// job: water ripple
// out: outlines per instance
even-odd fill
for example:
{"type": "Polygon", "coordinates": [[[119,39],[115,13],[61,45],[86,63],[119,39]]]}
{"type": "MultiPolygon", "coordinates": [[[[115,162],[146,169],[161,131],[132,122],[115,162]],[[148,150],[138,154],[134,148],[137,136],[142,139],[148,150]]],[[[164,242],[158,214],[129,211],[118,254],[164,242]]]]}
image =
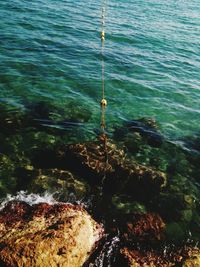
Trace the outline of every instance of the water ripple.
{"type": "MultiPolygon", "coordinates": [[[[159,1],[155,0],[145,1],[133,0],[128,1],[109,0],[106,17],[105,68],[106,95],[109,101],[109,107],[107,113],[107,122],[114,123],[123,118],[130,119],[142,116],[155,117],[168,136],[181,136],[186,132],[192,135],[193,131],[200,131],[199,107],[200,103],[200,76],[199,72],[200,64],[200,19],[199,15],[200,7],[198,0],[184,1],[159,1]]],[[[101,96],[101,46],[100,42],[101,20],[101,5],[99,1],[44,0],[35,0],[31,2],[16,0],[1,1],[0,6],[1,21],[0,54],[1,63],[0,76],[0,99],[9,98],[13,101],[26,100],[36,101],[44,98],[50,102],[53,101],[61,106],[72,99],[78,102],[84,100],[88,107],[88,111],[93,111],[92,122],[99,119],[99,107],[98,102],[101,96]],[[59,97],[63,99],[61,105],[59,97]]]]}

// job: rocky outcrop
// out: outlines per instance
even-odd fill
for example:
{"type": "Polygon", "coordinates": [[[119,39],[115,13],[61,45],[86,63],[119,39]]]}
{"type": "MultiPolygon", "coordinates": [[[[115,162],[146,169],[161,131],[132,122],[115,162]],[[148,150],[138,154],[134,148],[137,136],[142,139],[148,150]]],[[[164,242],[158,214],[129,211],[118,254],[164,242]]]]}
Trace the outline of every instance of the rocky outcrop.
{"type": "Polygon", "coordinates": [[[92,259],[92,256],[84,267],[99,267],[101,262],[101,266],[124,267],[174,267],[178,266],[183,267],[199,267],[200,250],[194,243],[184,242],[180,244],[175,244],[166,241],[165,234],[165,230],[166,226],[162,218],[157,213],[148,213],[144,214],[139,214],[125,215],[122,217],[118,217],[111,226],[110,232],[112,232],[112,235],[106,237],[104,242],[100,249],[92,259]]]}
{"type": "Polygon", "coordinates": [[[131,195],[137,200],[143,198],[146,200],[157,194],[166,186],[167,180],[166,174],[160,171],[145,165],[139,164],[132,158],[126,158],[124,149],[120,148],[109,140],[107,140],[106,145],[102,140],[90,142],[81,143],[63,146],[56,150],[50,150],[40,151],[33,160],[33,164],[35,168],[43,169],[55,168],[62,170],[69,170],[72,174],[85,180],[91,185],[96,186],[103,185],[103,191],[109,195],[123,193],[131,195]]]}
{"type": "Polygon", "coordinates": [[[163,251],[159,253],[159,252],[155,250],[143,251],[139,249],[132,249],[132,250],[126,247],[120,250],[121,255],[124,259],[120,262],[122,263],[124,267],[173,267],[177,266],[186,267],[199,267],[200,265],[200,250],[195,248],[187,247],[185,247],[181,249],[172,250],[168,250],[167,248],[163,251]]]}
{"type": "Polygon", "coordinates": [[[33,267],[50,266],[81,267],[87,259],[98,242],[103,235],[103,228],[93,220],[90,216],[82,207],[69,204],[64,204],[60,203],[52,205],[43,203],[31,206],[24,202],[18,202],[14,201],[8,203],[0,212],[0,266],[14,267],[19,266],[33,267]]]}
{"type": "MultiPolygon", "coordinates": [[[[185,245],[184,240],[193,240],[193,245],[199,242],[200,213],[199,184],[200,171],[199,164],[199,135],[182,139],[177,143],[166,140],[159,131],[155,121],[151,119],[144,119],[127,121],[123,123],[122,127],[117,126],[111,138],[104,142],[103,134],[100,140],[93,141],[94,136],[84,123],[90,121],[91,116],[86,107],[72,103],[65,105],[65,112],[47,103],[40,102],[28,104],[25,108],[0,108],[0,141],[1,145],[0,162],[0,193],[2,197],[9,193],[14,194],[18,191],[23,190],[40,194],[47,191],[53,194],[57,201],[65,201],[86,200],[94,217],[104,221],[108,238],[104,244],[103,240],[98,248],[104,246],[95,267],[103,266],[155,266],[160,267],[177,265],[186,267],[199,265],[199,251],[195,252],[194,247],[188,252],[183,249],[185,245]],[[110,265],[110,259],[120,253],[119,265],[110,265]],[[174,249],[182,244],[182,250],[174,249]],[[180,144],[184,145],[184,150],[180,144]]],[[[93,221],[86,212],[76,206],[62,204],[53,206],[45,205],[38,205],[31,207],[25,203],[16,203],[6,207],[5,212],[0,211],[0,266],[16,266],[16,259],[20,266],[34,266],[35,262],[41,267],[40,259],[45,262],[41,266],[50,266],[48,260],[61,266],[65,260],[75,266],[86,259],[89,248],[88,242],[78,242],[82,229],[92,229],[93,221]],[[69,256],[72,250],[74,254],[82,253],[82,257],[69,256]],[[52,256],[47,256],[50,246],[52,256]],[[46,252],[39,255],[40,248],[46,252]],[[72,238],[71,229],[77,238],[72,238]],[[78,227],[79,223],[85,227],[78,227]],[[64,207],[68,210],[68,216],[64,207]],[[73,247],[70,252],[69,247],[73,247]]],[[[92,236],[93,230],[89,231],[88,236],[92,236]]]]}
{"type": "Polygon", "coordinates": [[[65,167],[69,168],[72,172],[76,172],[86,179],[95,184],[102,182],[102,179],[106,176],[104,180],[104,190],[110,193],[121,192],[131,193],[132,195],[136,193],[141,196],[140,191],[147,196],[150,192],[154,194],[162,189],[166,185],[167,179],[165,174],[150,167],[139,164],[132,159],[126,158],[124,150],[117,147],[116,145],[109,141],[106,142],[106,146],[103,142],[90,142],[82,144],[76,144],[67,146],[59,151],[57,159],[62,166],[62,162],[65,162],[65,167]]]}

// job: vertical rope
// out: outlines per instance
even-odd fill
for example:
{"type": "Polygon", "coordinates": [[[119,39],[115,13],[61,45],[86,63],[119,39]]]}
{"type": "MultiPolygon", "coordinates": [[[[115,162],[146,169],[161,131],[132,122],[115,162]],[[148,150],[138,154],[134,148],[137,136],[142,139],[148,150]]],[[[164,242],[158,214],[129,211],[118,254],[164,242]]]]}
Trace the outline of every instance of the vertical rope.
{"type": "Polygon", "coordinates": [[[105,98],[105,72],[104,55],[104,50],[105,32],[105,24],[106,6],[106,0],[103,0],[102,5],[102,21],[101,38],[101,49],[102,73],[102,92],[101,109],[101,128],[103,131],[104,134],[105,132],[105,109],[107,105],[107,102],[105,98]]]}
{"type": "Polygon", "coordinates": [[[104,73],[104,49],[105,33],[105,10],[106,12],[105,8],[105,4],[106,4],[105,0],[104,0],[102,8],[102,24],[101,39],[101,44],[102,48],[101,52],[102,56],[102,99],[104,99],[105,92],[105,88],[104,84],[105,86],[104,73]]]}
{"type": "Polygon", "coordinates": [[[107,136],[105,130],[106,127],[105,122],[105,110],[107,105],[107,101],[105,98],[105,70],[104,55],[104,51],[105,33],[105,25],[106,7],[106,0],[102,0],[102,20],[101,39],[101,55],[102,73],[102,89],[102,99],[100,103],[101,107],[101,126],[102,132],[100,136],[100,141],[102,142],[104,151],[105,161],[105,166],[104,175],[102,179],[102,190],[101,194],[103,194],[103,188],[104,182],[106,178],[106,173],[108,166],[108,157],[107,140],[107,136]]]}

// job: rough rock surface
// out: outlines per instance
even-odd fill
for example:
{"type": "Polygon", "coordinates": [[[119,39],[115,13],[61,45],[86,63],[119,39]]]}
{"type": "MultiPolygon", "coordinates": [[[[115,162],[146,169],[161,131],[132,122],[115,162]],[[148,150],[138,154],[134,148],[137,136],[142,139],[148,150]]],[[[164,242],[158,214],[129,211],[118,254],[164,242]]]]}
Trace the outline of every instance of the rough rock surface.
{"type": "Polygon", "coordinates": [[[150,243],[152,241],[156,241],[161,240],[165,226],[165,224],[162,219],[158,214],[152,213],[149,213],[145,214],[135,214],[131,216],[126,217],[125,215],[124,217],[125,223],[122,228],[123,236],[124,236],[126,241],[133,241],[146,242],[150,243]]]}
{"type": "Polygon", "coordinates": [[[18,202],[14,201],[8,203],[0,212],[0,266],[14,267],[19,266],[33,267],[50,266],[81,267],[87,259],[95,247],[96,243],[103,235],[103,230],[101,226],[96,223],[82,207],[69,204],[65,204],[61,203],[52,205],[44,203],[31,206],[24,202],[18,202]]]}
{"type": "Polygon", "coordinates": [[[135,190],[142,189],[143,192],[150,192],[149,187],[153,193],[158,192],[166,185],[167,179],[165,174],[152,168],[139,164],[132,159],[128,159],[125,157],[125,153],[123,149],[119,149],[116,145],[108,141],[105,148],[103,143],[99,142],[90,142],[82,144],[78,144],[66,146],[59,156],[62,158],[66,158],[65,163],[73,170],[79,170],[79,172],[92,182],[97,183],[97,179],[98,177],[100,182],[106,173],[107,178],[104,185],[106,191],[111,189],[109,188],[113,188],[113,191],[118,191],[122,189],[127,193],[127,190],[130,189],[132,194],[135,190]]]}
{"type": "Polygon", "coordinates": [[[126,262],[125,266],[136,267],[143,267],[141,266],[150,267],[159,267],[169,267],[173,266],[173,265],[167,262],[163,261],[163,259],[158,255],[154,252],[150,251],[146,252],[143,252],[139,250],[131,250],[125,247],[126,248],[121,249],[120,251],[121,253],[124,257],[126,262]]]}
{"type": "Polygon", "coordinates": [[[90,142],[82,143],[63,146],[56,150],[46,151],[40,151],[33,160],[34,167],[39,168],[44,168],[49,169],[56,168],[69,171],[74,175],[85,180],[90,184],[96,186],[103,184],[103,190],[110,195],[116,193],[125,193],[130,195],[134,195],[136,199],[140,199],[142,196],[148,199],[157,194],[166,186],[167,180],[166,174],[160,171],[145,165],[139,164],[132,158],[127,158],[124,149],[117,146],[109,140],[107,140],[106,145],[102,140],[90,142]]]}
{"type": "Polygon", "coordinates": [[[145,214],[136,214],[123,219],[125,223],[121,229],[124,239],[124,246],[121,246],[119,259],[121,266],[126,267],[169,267],[173,266],[192,267],[200,267],[200,249],[194,246],[187,244],[183,244],[179,246],[175,246],[165,243],[161,244],[165,239],[164,235],[166,225],[162,219],[158,214],[154,213],[149,213],[145,214]]]}
{"type": "Polygon", "coordinates": [[[144,214],[134,214],[118,218],[112,228],[113,234],[106,237],[101,249],[94,258],[90,257],[88,264],[83,267],[99,267],[101,262],[101,266],[126,267],[180,267],[200,267],[200,249],[195,245],[187,242],[177,245],[170,243],[166,243],[164,234],[165,230],[165,223],[159,215],[155,213],[148,213],[144,214]],[[118,231],[115,228],[117,225],[118,231]]]}
{"type": "Polygon", "coordinates": [[[200,267],[200,251],[196,251],[195,253],[195,251],[189,255],[188,260],[187,258],[183,264],[183,267],[200,267]]]}
{"type": "Polygon", "coordinates": [[[120,250],[120,251],[124,258],[123,266],[126,267],[173,267],[177,266],[188,267],[199,267],[200,265],[200,250],[196,248],[197,249],[190,247],[184,247],[180,249],[174,250],[168,250],[160,252],[153,250],[154,249],[147,251],[143,251],[139,249],[132,249],[132,250],[126,247],[120,250]]]}

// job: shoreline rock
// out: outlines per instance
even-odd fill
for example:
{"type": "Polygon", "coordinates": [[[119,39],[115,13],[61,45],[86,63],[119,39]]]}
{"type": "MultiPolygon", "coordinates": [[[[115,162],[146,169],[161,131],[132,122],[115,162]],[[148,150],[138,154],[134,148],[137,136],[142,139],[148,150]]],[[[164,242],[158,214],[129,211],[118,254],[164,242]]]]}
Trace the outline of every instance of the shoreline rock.
{"type": "Polygon", "coordinates": [[[81,207],[77,205],[59,203],[51,205],[46,203],[36,204],[32,206],[24,202],[12,201],[7,204],[0,212],[0,262],[7,267],[13,267],[20,266],[33,267],[50,266],[81,267],[95,248],[98,242],[103,236],[103,227],[94,221],[88,213],[81,207]]]}

